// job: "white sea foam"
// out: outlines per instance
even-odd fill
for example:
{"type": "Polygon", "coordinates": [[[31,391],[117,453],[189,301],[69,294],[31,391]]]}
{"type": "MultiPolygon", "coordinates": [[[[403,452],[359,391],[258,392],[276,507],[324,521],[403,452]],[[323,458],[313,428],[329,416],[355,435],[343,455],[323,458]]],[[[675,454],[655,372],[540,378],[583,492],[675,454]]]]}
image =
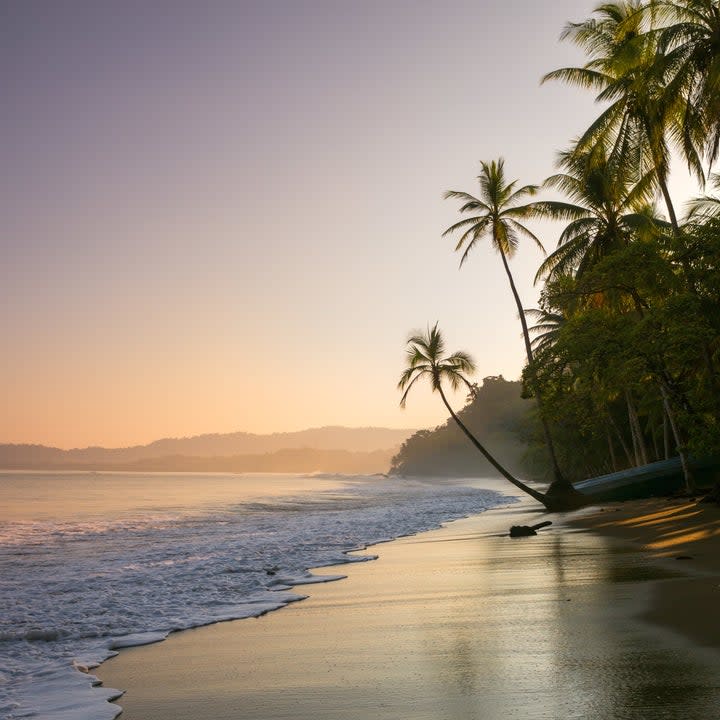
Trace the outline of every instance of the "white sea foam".
{"type": "MultiPolygon", "coordinates": [[[[434,527],[446,521],[512,501],[498,493],[459,483],[392,478],[322,476],[329,486],[327,490],[244,500],[240,484],[234,502],[216,502],[210,507],[143,508],[142,512],[97,515],[84,519],[11,520],[0,523],[0,717],[14,720],[37,717],[46,720],[103,720],[116,717],[121,708],[109,702],[120,695],[120,690],[100,687],[89,671],[124,647],[162,641],[170,632],[232,619],[258,616],[305,597],[289,590],[297,585],[342,579],[343,575],[310,575],[308,568],[373,559],[376,555],[347,555],[353,550],[434,527]]],[[[114,475],[108,483],[108,507],[114,493],[122,492],[123,475],[114,475]]]]}

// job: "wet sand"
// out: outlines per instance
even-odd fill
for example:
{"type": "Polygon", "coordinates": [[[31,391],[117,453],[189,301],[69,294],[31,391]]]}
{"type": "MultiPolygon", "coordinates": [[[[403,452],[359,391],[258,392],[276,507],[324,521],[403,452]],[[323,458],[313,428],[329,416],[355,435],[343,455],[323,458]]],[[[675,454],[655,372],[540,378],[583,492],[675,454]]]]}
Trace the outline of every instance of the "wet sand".
{"type": "Polygon", "coordinates": [[[663,567],[674,572],[681,572],[685,577],[658,584],[652,588],[651,602],[642,615],[645,619],[680,633],[699,645],[720,649],[720,623],[717,619],[717,609],[720,604],[720,507],[715,504],[707,504],[684,500],[651,499],[629,503],[607,504],[601,507],[584,511],[571,521],[573,526],[631,543],[663,567]]]}
{"type": "Polygon", "coordinates": [[[638,720],[642,718],[704,720],[716,717],[720,701],[720,654],[694,624],[692,628],[676,621],[679,615],[715,622],[718,594],[716,535],[681,541],[685,528],[704,533],[694,508],[654,501],[582,512],[569,526],[553,515],[554,525],[533,538],[511,539],[505,534],[511,524],[531,524],[547,517],[526,504],[498,509],[425,533],[371,548],[380,560],[319,570],[318,574],[344,573],[347,580],[298,589],[310,598],[260,618],[242,620],[180,633],[157,645],[127,649],[96,672],[106,685],[128,691],[120,700],[124,720],[328,719],[519,720],[580,718],[638,720]],[[689,586],[707,587],[698,600],[685,595],[689,586]],[[694,560],[673,560],[682,554],[694,556],[694,560]],[[670,509],[670,515],[649,517],[670,509]],[[701,605],[710,599],[712,610],[701,605]]]}

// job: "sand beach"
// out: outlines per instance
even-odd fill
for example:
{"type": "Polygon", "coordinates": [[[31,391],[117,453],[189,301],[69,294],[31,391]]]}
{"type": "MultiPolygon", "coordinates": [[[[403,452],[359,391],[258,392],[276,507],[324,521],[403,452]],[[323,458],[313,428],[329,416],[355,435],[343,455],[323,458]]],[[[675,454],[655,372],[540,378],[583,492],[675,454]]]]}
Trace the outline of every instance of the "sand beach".
{"type": "Polygon", "coordinates": [[[175,634],[161,644],[129,649],[102,665],[97,673],[106,686],[127,690],[119,702],[125,720],[332,718],[498,719],[503,718],[714,718],[720,705],[720,636],[715,615],[720,592],[720,512],[715,505],[649,500],[587,509],[566,518],[550,516],[554,525],[533,538],[511,539],[505,534],[511,524],[528,524],[547,517],[525,502],[448,524],[443,528],[372,547],[378,561],[318,569],[317,574],[344,573],[346,580],[298,589],[310,598],[263,617],[230,622],[175,634]]]}

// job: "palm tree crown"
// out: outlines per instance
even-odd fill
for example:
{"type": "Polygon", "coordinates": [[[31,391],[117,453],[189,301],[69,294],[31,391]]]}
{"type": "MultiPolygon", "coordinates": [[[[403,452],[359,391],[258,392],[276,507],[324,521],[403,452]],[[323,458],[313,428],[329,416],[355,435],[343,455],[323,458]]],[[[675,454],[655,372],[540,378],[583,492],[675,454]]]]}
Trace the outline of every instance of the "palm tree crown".
{"type": "Polygon", "coordinates": [[[583,67],[563,68],[547,74],[542,80],[558,79],[580,87],[595,89],[598,93],[595,99],[608,105],[578,140],[577,149],[584,153],[599,143],[607,148],[610,158],[619,157],[635,165],[635,177],[638,181],[651,168],[666,205],[673,230],[678,235],[679,227],[667,184],[670,164],[669,138],[680,148],[690,169],[700,178],[705,179],[698,149],[702,142],[703,125],[698,114],[683,101],[680,93],[671,91],[667,83],[667,65],[660,52],[660,31],[647,27],[648,9],[638,0],[604,4],[595,9],[594,17],[582,23],[569,24],[563,34],[585,50],[590,59],[583,67]]]}
{"type": "Polygon", "coordinates": [[[517,249],[520,236],[528,237],[543,249],[542,243],[532,232],[519,221],[534,216],[533,203],[518,205],[519,201],[538,192],[538,186],[528,185],[518,188],[517,181],[506,182],[504,170],[504,159],[488,163],[481,162],[481,173],[478,178],[480,185],[480,197],[476,197],[468,193],[459,191],[449,191],[444,195],[445,199],[458,199],[465,202],[458,211],[462,214],[471,213],[471,217],[466,218],[451,226],[443,233],[443,237],[458,231],[463,231],[456,245],[456,252],[464,248],[461,265],[465,262],[469,253],[482,237],[489,235],[496,250],[505,257],[512,257],[517,249]]]}
{"type": "Polygon", "coordinates": [[[429,379],[433,392],[438,391],[442,393],[442,380],[448,381],[453,391],[464,384],[474,393],[473,387],[464,374],[471,374],[476,370],[472,359],[466,352],[458,351],[444,358],[445,342],[437,323],[432,328],[428,327],[427,334],[417,333],[413,334],[408,340],[408,365],[402,375],[397,388],[404,391],[400,402],[401,407],[405,407],[409,392],[417,381],[424,377],[429,379]]]}
{"type": "Polygon", "coordinates": [[[544,354],[554,346],[561,331],[567,319],[562,311],[558,310],[554,312],[550,310],[530,308],[525,311],[527,316],[534,320],[536,324],[529,328],[530,332],[533,336],[532,343],[533,349],[536,356],[544,354]]]}
{"type": "Polygon", "coordinates": [[[481,162],[481,173],[478,177],[480,184],[480,198],[461,191],[450,191],[445,194],[446,199],[462,199],[464,203],[460,208],[460,213],[471,213],[471,216],[454,224],[443,233],[443,237],[454,232],[463,231],[456,245],[456,252],[464,248],[461,260],[461,266],[479,239],[489,236],[493,246],[500,255],[515,302],[522,328],[528,362],[532,362],[532,351],[522,304],[508,262],[515,253],[521,236],[531,239],[544,253],[544,249],[539,239],[520,221],[537,215],[536,203],[517,204],[523,199],[537,194],[538,186],[528,185],[518,188],[517,181],[506,182],[504,170],[504,160],[500,159],[489,163],[481,162]]]}
{"type": "Polygon", "coordinates": [[[637,182],[631,181],[625,165],[619,157],[608,158],[602,146],[597,146],[584,154],[576,151],[562,153],[559,164],[567,171],[549,177],[544,185],[562,191],[571,202],[545,201],[535,204],[539,213],[550,218],[570,221],[559,237],[557,249],[547,257],[538,270],[536,279],[561,275],[571,272],[579,278],[597,262],[611,252],[624,246],[635,237],[654,232],[661,222],[656,218],[649,202],[652,196],[653,172],[649,172],[637,182]]]}

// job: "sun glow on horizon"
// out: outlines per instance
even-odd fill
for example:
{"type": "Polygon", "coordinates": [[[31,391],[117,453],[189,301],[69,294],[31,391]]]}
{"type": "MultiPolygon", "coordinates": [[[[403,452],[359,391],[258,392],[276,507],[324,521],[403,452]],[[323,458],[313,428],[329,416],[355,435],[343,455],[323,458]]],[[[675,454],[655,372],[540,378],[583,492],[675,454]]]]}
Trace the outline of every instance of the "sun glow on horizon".
{"type": "MultiPolygon", "coordinates": [[[[9,84],[1,127],[8,187],[2,198],[4,263],[0,271],[5,297],[0,313],[7,412],[0,419],[0,442],[32,442],[64,447],[133,445],[163,437],[234,431],[265,432],[332,424],[349,426],[432,427],[446,421],[444,407],[429,393],[417,393],[403,413],[398,406],[397,380],[403,366],[403,346],[409,330],[438,320],[450,346],[475,355],[478,381],[491,374],[519,378],[525,356],[515,309],[498,258],[489,247],[478,247],[462,270],[444,229],[457,220],[457,208],[441,198],[448,188],[474,190],[479,160],[505,156],[508,177],[534,184],[552,172],[555,154],[593,115],[592,99],[568,88],[538,85],[540,72],[575,61],[577,50],[556,40],[566,20],[587,14],[594,4],[565,0],[544,8],[528,2],[521,25],[506,4],[461,3],[467,22],[425,0],[415,5],[411,19],[395,3],[365,3],[346,8],[316,1],[178,7],[171,15],[150,4],[140,13],[85,4],[72,10],[31,0],[8,9],[9,39],[0,49],[9,84]],[[477,88],[503,101],[506,112],[501,123],[478,102],[477,88]],[[499,54],[509,59],[502,71],[486,60],[499,54]]],[[[539,290],[532,282],[541,255],[526,244],[512,262],[524,307],[535,306],[539,290]]]]}

